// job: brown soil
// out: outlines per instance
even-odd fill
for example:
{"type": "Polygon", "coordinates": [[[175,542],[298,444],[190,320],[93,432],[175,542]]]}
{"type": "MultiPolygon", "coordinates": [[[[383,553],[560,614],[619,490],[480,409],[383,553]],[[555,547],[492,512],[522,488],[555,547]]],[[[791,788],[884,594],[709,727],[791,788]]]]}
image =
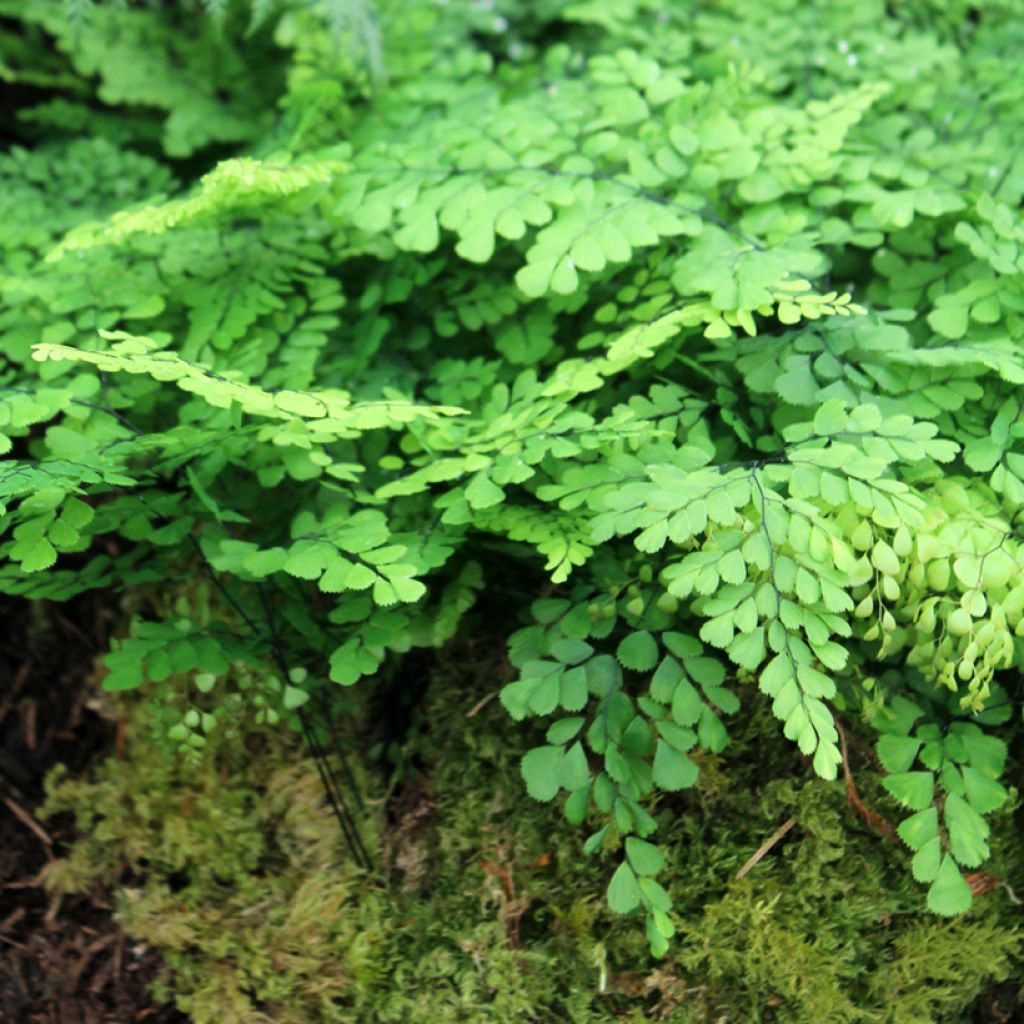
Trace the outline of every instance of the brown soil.
{"type": "Polygon", "coordinates": [[[112,917],[110,894],[100,890],[87,896],[55,900],[41,887],[40,876],[49,861],[62,853],[75,834],[70,815],[40,823],[33,813],[43,799],[43,780],[51,768],[63,762],[75,773],[116,746],[117,726],[90,708],[92,662],[106,646],[104,604],[111,605],[110,595],[88,595],[67,605],[30,606],[26,601],[0,597],[0,969],[0,1021],[4,1024],[177,1024],[187,1019],[171,1008],[154,1003],[148,987],[159,965],[154,954],[130,941],[112,917]]]}

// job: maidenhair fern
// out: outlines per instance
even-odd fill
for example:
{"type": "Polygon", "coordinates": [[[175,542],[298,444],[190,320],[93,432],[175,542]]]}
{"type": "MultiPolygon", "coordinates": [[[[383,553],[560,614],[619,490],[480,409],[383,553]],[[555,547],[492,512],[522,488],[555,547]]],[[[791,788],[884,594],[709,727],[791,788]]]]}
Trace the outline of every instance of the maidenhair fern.
{"type": "Polygon", "coordinates": [[[918,5],[785,4],[499,3],[487,12],[416,2],[378,4],[389,76],[371,83],[331,57],[330,28],[296,8],[276,23],[269,74],[226,37],[196,27],[180,64],[154,72],[169,14],[99,9],[73,34],[55,4],[3,5],[0,12],[22,19],[66,53],[59,89],[23,112],[22,125],[103,126],[102,104],[131,104],[139,118],[108,139],[57,139],[6,153],[0,440],[0,586],[9,593],[60,598],[90,587],[143,585],[198,567],[218,580],[221,605],[203,620],[138,621],[107,658],[112,689],[182,678],[190,696],[166,737],[187,752],[240,705],[286,723],[315,690],[371,679],[391,656],[448,640],[483,591],[516,673],[500,696],[514,722],[536,717],[547,732],[521,761],[526,788],[541,801],[560,799],[587,852],[606,857],[610,906],[643,917],[653,951],[663,954],[674,931],[657,840],[660,798],[696,784],[701,756],[729,743],[729,719],[764,699],[813,772],[833,780],[843,764],[840,722],[869,724],[928,905],[941,915],[966,911],[972,893],[960,870],[986,862],[987,816],[1008,799],[1004,768],[1024,626],[1020,514],[1024,498],[1024,253],[1021,88],[1013,56],[1024,38],[1018,3],[922,16],[918,5]],[[181,158],[227,142],[251,146],[180,187],[181,158]],[[250,668],[274,659],[276,677],[255,687],[250,668]]]}

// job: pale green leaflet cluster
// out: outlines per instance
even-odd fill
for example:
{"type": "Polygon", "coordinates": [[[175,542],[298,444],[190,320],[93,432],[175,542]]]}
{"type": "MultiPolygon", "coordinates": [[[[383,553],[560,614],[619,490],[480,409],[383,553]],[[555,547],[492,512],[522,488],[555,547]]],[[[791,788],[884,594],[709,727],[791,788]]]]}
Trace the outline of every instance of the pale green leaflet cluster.
{"type": "Polygon", "coordinates": [[[95,111],[46,107],[34,116],[100,135],[0,156],[3,261],[0,386],[0,588],[59,599],[96,586],[145,587],[201,563],[235,596],[215,613],[137,621],[107,659],[111,689],[185,678],[190,704],[166,730],[171,742],[196,750],[229,709],[288,723],[317,687],[354,685],[409,648],[447,643],[484,590],[499,594],[515,677],[500,693],[512,720],[541,719],[547,735],[522,758],[524,783],[537,800],[560,800],[587,853],[607,858],[611,909],[643,918],[653,952],[663,955],[674,932],[669,899],[657,879],[676,854],[656,846],[660,795],[699,786],[701,757],[727,751],[729,717],[764,699],[814,774],[835,780],[843,762],[838,721],[874,728],[886,787],[906,815],[898,827],[934,912],[960,914],[972,900],[961,870],[986,863],[990,816],[1010,797],[1003,773],[1013,702],[1002,686],[1024,655],[1024,404],[1024,147],[1024,93],[1012,54],[1024,41],[1020,4],[1002,4],[968,30],[951,9],[925,23],[886,15],[884,4],[723,3],[697,17],[684,2],[507,4],[510,25],[557,19],[569,40],[544,47],[527,34],[481,49],[476,15],[423,1],[379,4],[391,74],[374,85],[332,51],[312,9],[290,10],[273,31],[292,60],[272,127],[238,53],[203,30],[159,97],[135,80],[162,37],[153,11],[95,9],[72,36],[55,1],[23,15],[59,41],[77,74],[100,76],[102,101],[154,107],[164,153],[177,158],[216,142],[252,144],[183,193],[131,132],[109,139],[95,111]],[[274,643],[293,672],[254,682],[274,643]],[[276,634],[239,628],[271,605],[276,634]],[[100,57],[105,27],[118,23],[120,56],[100,57]]]}

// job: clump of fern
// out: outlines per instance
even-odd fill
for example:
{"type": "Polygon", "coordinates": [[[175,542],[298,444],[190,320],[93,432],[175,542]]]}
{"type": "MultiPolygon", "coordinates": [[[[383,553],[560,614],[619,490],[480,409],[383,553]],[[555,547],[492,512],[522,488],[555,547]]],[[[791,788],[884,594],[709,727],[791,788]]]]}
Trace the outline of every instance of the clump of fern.
{"type": "Polygon", "coordinates": [[[225,25],[177,8],[101,5],[72,27],[60,2],[0,0],[0,55],[24,105],[2,115],[23,147],[5,153],[0,398],[0,589],[32,599],[115,585],[136,595],[138,611],[106,656],[107,689],[170,694],[153,729],[188,762],[231,722],[302,729],[309,710],[395,672],[409,651],[449,645],[478,605],[508,644],[501,699],[528,795],[561,807],[612,910],[638,922],[653,953],[667,957],[682,923],[667,872],[679,853],[660,809],[695,788],[753,715],[771,713],[806,774],[831,785],[845,769],[842,734],[870,728],[890,817],[929,910],[953,918],[970,911],[981,871],[994,864],[993,825],[1016,798],[1008,756],[1021,722],[1015,670],[1024,656],[1022,351],[1021,108],[1012,59],[1024,33],[1012,3],[922,20],[918,7],[722,3],[713,10],[653,3],[376,4],[388,75],[377,79],[335,43],[359,7],[288,6],[243,40],[246,5],[225,5],[225,25]],[[151,585],[192,573],[210,581],[200,609],[143,599],[151,585]],[[13,45],[12,20],[30,44],[13,45]]]}

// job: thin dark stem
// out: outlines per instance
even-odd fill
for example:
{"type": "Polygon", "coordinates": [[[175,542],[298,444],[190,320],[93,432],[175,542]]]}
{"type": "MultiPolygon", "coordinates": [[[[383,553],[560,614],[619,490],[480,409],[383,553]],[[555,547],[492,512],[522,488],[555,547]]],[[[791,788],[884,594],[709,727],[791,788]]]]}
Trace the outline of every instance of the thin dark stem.
{"type": "MultiPolygon", "coordinates": [[[[372,867],[372,861],[359,834],[353,814],[349,807],[342,788],[327,759],[326,753],[308,716],[300,707],[297,712],[304,735],[318,768],[330,806],[337,819],[358,866],[368,870],[372,867]]],[[[273,656],[285,684],[289,677],[289,670],[282,648],[272,610],[263,587],[257,583],[257,589],[270,637],[273,656]]],[[[350,780],[354,784],[348,764],[342,760],[350,780]]],[[[357,787],[353,786],[353,792],[358,792],[357,787]]]]}

